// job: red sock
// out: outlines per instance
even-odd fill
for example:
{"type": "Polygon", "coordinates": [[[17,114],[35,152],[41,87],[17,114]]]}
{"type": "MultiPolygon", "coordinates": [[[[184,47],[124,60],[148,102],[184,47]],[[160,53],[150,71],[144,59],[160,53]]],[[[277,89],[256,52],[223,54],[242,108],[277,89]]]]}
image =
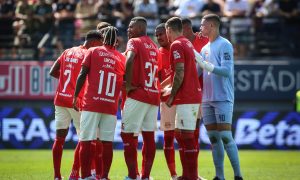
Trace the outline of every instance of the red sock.
{"type": "Polygon", "coordinates": [[[93,140],[92,142],[91,140],[91,154],[92,158],[91,163],[91,169],[90,170],[96,169],[96,160],[97,156],[96,152],[97,144],[97,140],[93,140]]]}
{"type": "Polygon", "coordinates": [[[74,155],[74,160],[72,168],[72,173],[71,171],[70,177],[74,177],[73,178],[79,177],[80,160],[79,154],[80,152],[80,142],[78,142],[78,143],[75,150],[74,155]]]}
{"type": "MultiPolygon", "coordinates": [[[[136,175],[139,176],[140,176],[140,174],[138,168],[138,154],[136,154],[136,175]]],[[[136,138],[134,138],[134,142],[137,148],[138,146],[138,137],[136,138]]]]}
{"type": "Polygon", "coordinates": [[[103,145],[101,141],[100,140],[96,140],[95,143],[96,147],[95,148],[95,155],[93,159],[94,168],[96,171],[96,175],[100,177],[101,177],[101,176],[103,172],[103,163],[102,159],[103,155],[103,145]]]}
{"type": "Polygon", "coordinates": [[[133,133],[125,133],[121,132],[121,137],[123,141],[124,149],[124,154],[125,160],[128,170],[128,177],[132,179],[136,179],[137,161],[137,142],[134,136],[133,137],[133,133]]]}
{"type": "MultiPolygon", "coordinates": [[[[197,150],[197,160],[198,158],[200,148],[199,137],[200,128],[198,127],[200,126],[196,127],[195,132],[194,130],[195,142],[195,146],[197,150]]],[[[197,118],[197,121],[200,121],[200,119],[198,120],[197,118]]],[[[197,167],[198,165],[198,160],[197,162],[197,167]]]]}
{"type": "Polygon", "coordinates": [[[149,178],[153,163],[155,156],[156,151],[156,147],[154,137],[154,132],[142,132],[143,140],[142,154],[143,158],[142,163],[142,169],[141,174],[142,179],[149,178]]]}
{"type": "Polygon", "coordinates": [[[56,138],[53,145],[52,150],[53,161],[54,169],[54,178],[61,178],[61,174],[60,171],[62,155],[63,151],[63,147],[65,140],[65,138],[61,137],[56,137],[56,138]]]}
{"type": "Polygon", "coordinates": [[[171,176],[177,175],[176,171],[175,160],[174,140],[174,130],[169,130],[171,131],[164,131],[164,153],[166,160],[171,176]]]}
{"type": "Polygon", "coordinates": [[[80,158],[81,174],[81,178],[83,179],[87,177],[91,176],[91,162],[92,158],[91,151],[92,148],[91,141],[81,141],[80,146],[80,158]]]}
{"type": "Polygon", "coordinates": [[[198,175],[197,156],[197,150],[195,144],[195,137],[193,132],[181,132],[183,143],[184,141],[184,151],[185,161],[188,171],[187,172],[188,177],[186,177],[190,180],[196,180],[198,179],[198,175]]]}
{"type": "Polygon", "coordinates": [[[179,147],[179,152],[182,168],[182,177],[186,178],[187,176],[187,169],[185,161],[184,150],[184,144],[181,136],[181,132],[179,131],[175,131],[175,137],[179,147]]]}
{"type": "Polygon", "coordinates": [[[102,141],[103,147],[103,154],[102,159],[103,157],[103,172],[101,176],[101,178],[105,178],[108,179],[108,176],[110,168],[112,163],[113,155],[113,146],[112,142],[106,141],[107,142],[102,141]]]}

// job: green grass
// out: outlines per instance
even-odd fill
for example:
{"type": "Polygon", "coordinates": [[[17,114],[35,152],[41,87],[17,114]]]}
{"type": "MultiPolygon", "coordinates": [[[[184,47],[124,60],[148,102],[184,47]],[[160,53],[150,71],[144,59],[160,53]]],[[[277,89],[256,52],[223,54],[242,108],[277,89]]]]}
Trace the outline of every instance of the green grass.
{"type": "MultiPolygon", "coordinates": [[[[240,159],[242,172],[245,180],[272,180],[276,179],[293,180],[299,180],[300,176],[299,172],[300,168],[300,151],[240,151],[240,159]]],[[[0,180],[49,180],[53,179],[52,158],[50,150],[0,150],[0,180]]],[[[110,178],[113,180],[122,180],[127,173],[127,171],[123,156],[123,151],[114,151],[114,157],[112,167],[110,173],[110,178]]],[[[157,152],[151,175],[156,180],[169,180],[169,174],[162,151],[157,151],[157,152]]],[[[208,179],[212,179],[214,175],[214,170],[210,151],[200,151],[199,162],[199,174],[208,179]]],[[[67,179],[72,165],[73,153],[71,150],[65,150],[63,156],[61,173],[67,179]]],[[[233,179],[233,173],[227,157],[225,158],[225,173],[227,180],[233,179]]],[[[178,154],[178,151],[176,157],[178,173],[181,173],[178,154]]],[[[141,156],[139,153],[139,159],[141,156]]]]}

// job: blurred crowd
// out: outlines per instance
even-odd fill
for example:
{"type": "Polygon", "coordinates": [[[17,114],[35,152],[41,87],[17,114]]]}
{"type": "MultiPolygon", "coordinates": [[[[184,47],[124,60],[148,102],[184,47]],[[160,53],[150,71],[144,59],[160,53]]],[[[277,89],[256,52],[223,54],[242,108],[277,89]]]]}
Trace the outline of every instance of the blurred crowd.
{"type": "Polygon", "coordinates": [[[126,32],[130,19],[135,16],[142,16],[147,19],[148,27],[148,34],[153,35],[156,25],[163,22],[171,16],[177,16],[191,18],[195,31],[199,31],[200,21],[201,17],[209,13],[215,13],[221,16],[225,25],[221,30],[222,34],[231,40],[235,47],[237,57],[246,57],[257,54],[273,50],[274,54],[279,53],[283,55],[299,56],[300,26],[300,1],[296,0],[0,0],[0,59],[26,59],[26,53],[32,59],[52,59],[58,54],[66,48],[82,43],[84,35],[88,30],[95,29],[97,24],[102,21],[106,21],[115,26],[119,29],[120,40],[119,47],[120,51],[124,50],[127,37],[126,32]]]}

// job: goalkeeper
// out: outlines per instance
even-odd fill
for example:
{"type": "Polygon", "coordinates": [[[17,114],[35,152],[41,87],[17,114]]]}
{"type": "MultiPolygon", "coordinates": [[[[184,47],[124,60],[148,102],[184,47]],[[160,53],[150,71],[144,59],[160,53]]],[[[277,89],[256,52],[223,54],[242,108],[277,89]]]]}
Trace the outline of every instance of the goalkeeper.
{"type": "Polygon", "coordinates": [[[214,180],[225,180],[224,171],[224,148],[229,158],[234,171],[235,180],[243,180],[241,173],[237,146],[233,138],[231,130],[234,99],[234,71],[233,48],[231,43],[226,39],[220,36],[219,31],[220,23],[220,18],[214,14],[210,14],[203,17],[200,29],[203,36],[207,36],[209,39],[209,43],[203,47],[200,54],[194,51],[197,61],[202,70],[203,76],[203,94],[202,103],[203,121],[207,131],[212,147],[212,152],[216,175],[214,180]]]}

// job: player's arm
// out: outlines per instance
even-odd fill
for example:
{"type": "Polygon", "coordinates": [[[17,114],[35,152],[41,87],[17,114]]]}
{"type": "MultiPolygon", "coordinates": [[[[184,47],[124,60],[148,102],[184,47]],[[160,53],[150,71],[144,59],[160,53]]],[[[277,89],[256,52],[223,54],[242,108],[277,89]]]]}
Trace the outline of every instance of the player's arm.
{"type": "Polygon", "coordinates": [[[135,53],[134,51],[128,51],[126,54],[126,67],[125,74],[126,88],[126,92],[127,94],[131,91],[137,88],[138,87],[133,87],[131,83],[132,81],[133,68],[135,53]]]}
{"type": "Polygon", "coordinates": [[[83,67],[82,65],[81,70],[77,79],[76,84],[74,96],[73,101],[73,106],[76,111],[78,111],[77,102],[77,98],[85,82],[86,78],[86,77],[89,71],[89,68],[88,68],[84,66],[83,67]]]}
{"type": "MultiPolygon", "coordinates": [[[[215,65],[209,62],[204,60],[200,54],[194,50],[194,55],[195,53],[196,60],[201,68],[213,73],[221,76],[228,77],[231,75],[231,67],[226,65],[223,64],[221,59],[221,66],[213,66],[215,65]]],[[[231,57],[233,56],[229,56],[229,58],[231,57]]],[[[222,58],[224,58],[223,56],[222,58]]]]}
{"type": "Polygon", "coordinates": [[[60,63],[59,59],[55,61],[51,68],[49,72],[49,75],[57,79],[59,78],[60,74],[60,63]]]}
{"type": "Polygon", "coordinates": [[[177,93],[182,84],[184,77],[184,63],[180,62],[179,62],[175,64],[175,73],[173,81],[171,93],[169,98],[166,103],[167,105],[167,106],[171,107],[174,100],[175,96],[177,93]]]}

